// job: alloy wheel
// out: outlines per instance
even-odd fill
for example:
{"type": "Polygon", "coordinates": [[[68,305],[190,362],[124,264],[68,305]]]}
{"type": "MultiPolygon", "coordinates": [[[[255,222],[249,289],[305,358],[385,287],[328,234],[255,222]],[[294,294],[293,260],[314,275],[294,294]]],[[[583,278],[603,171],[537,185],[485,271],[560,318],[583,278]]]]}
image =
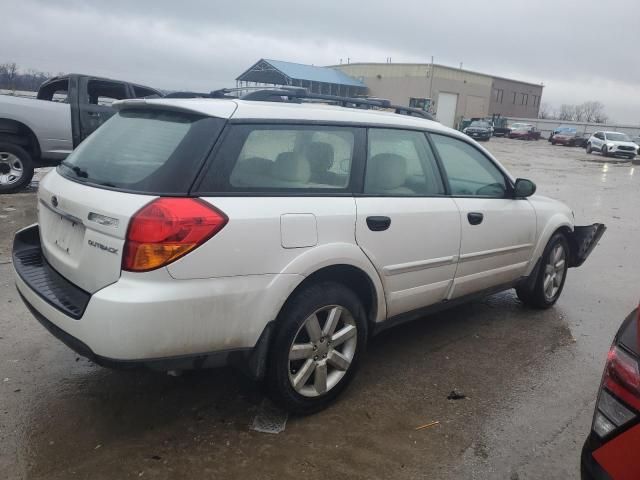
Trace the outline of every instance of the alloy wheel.
{"type": "Polygon", "coordinates": [[[566,253],[562,244],[556,244],[550,253],[547,264],[545,265],[543,285],[544,294],[547,301],[552,301],[558,293],[559,289],[561,288],[566,269],[566,253]]]}
{"type": "Polygon", "coordinates": [[[357,326],[352,314],[344,307],[337,305],[329,305],[319,309],[306,318],[294,338],[289,351],[289,380],[296,393],[306,397],[315,397],[325,394],[338,384],[348,370],[352,362],[356,351],[357,335],[357,326]]]}

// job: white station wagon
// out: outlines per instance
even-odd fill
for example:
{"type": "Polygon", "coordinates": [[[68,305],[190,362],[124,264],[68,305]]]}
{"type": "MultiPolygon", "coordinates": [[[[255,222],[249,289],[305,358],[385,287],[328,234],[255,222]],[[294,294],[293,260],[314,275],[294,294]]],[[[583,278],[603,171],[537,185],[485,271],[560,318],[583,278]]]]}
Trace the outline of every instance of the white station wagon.
{"type": "Polygon", "coordinates": [[[248,94],[249,99],[180,99],[128,100],[117,103],[118,113],[79,146],[64,162],[41,181],[38,194],[39,223],[17,232],[13,249],[17,287],[26,305],[48,330],[74,350],[101,365],[112,367],[142,365],[165,371],[233,365],[266,382],[274,399],[290,412],[305,414],[317,411],[336,398],[353,377],[370,336],[385,328],[470,299],[513,287],[524,304],[542,309],[553,305],[561,294],[569,267],[581,266],[604,231],[602,223],[576,228],[571,210],[560,202],[536,195],[532,181],[513,178],[489,152],[463,134],[416,115],[413,110],[395,106],[396,113],[379,110],[381,101],[317,97],[294,89],[248,94]]]}

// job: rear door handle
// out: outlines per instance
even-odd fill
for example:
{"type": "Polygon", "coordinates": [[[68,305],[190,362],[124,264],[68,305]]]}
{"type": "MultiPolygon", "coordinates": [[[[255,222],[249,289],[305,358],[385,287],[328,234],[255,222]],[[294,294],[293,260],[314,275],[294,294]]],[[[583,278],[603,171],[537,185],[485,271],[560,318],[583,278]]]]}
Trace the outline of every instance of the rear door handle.
{"type": "Polygon", "coordinates": [[[478,225],[482,223],[484,217],[482,213],[478,212],[469,212],[467,216],[468,220],[471,225],[478,225]]]}
{"type": "Polygon", "coordinates": [[[391,223],[391,219],[386,216],[370,216],[366,218],[366,222],[368,227],[371,231],[383,231],[388,229],[391,223]]]}

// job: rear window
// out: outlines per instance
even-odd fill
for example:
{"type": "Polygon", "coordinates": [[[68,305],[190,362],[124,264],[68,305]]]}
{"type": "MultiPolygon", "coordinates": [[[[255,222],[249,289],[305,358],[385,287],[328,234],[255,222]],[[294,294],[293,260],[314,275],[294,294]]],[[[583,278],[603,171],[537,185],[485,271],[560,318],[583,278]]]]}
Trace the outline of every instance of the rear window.
{"type": "Polygon", "coordinates": [[[188,192],[192,183],[224,124],[224,120],[186,113],[154,110],[147,111],[125,110],[116,114],[84,141],[57,169],[62,175],[80,182],[137,193],[160,194],[184,194],[188,192]]]}
{"type": "Polygon", "coordinates": [[[217,154],[217,166],[213,166],[207,171],[199,188],[200,192],[219,192],[223,191],[254,192],[345,192],[350,188],[352,163],[358,130],[350,127],[330,126],[260,125],[232,125],[229,129],[217,154]]]}

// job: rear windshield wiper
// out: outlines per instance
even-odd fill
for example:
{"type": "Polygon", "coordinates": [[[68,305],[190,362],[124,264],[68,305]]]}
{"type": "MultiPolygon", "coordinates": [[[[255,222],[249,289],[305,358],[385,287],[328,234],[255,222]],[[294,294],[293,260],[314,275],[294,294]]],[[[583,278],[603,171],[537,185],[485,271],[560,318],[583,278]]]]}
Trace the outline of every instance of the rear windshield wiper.
{"type": "Polygon", "coordinates": [[[88,172],[80,167],[72,164],[68,162],[64,159],[61,163],[61,164],[72,170],[78,177],[84,178],[88,178],[88,172]]]}

